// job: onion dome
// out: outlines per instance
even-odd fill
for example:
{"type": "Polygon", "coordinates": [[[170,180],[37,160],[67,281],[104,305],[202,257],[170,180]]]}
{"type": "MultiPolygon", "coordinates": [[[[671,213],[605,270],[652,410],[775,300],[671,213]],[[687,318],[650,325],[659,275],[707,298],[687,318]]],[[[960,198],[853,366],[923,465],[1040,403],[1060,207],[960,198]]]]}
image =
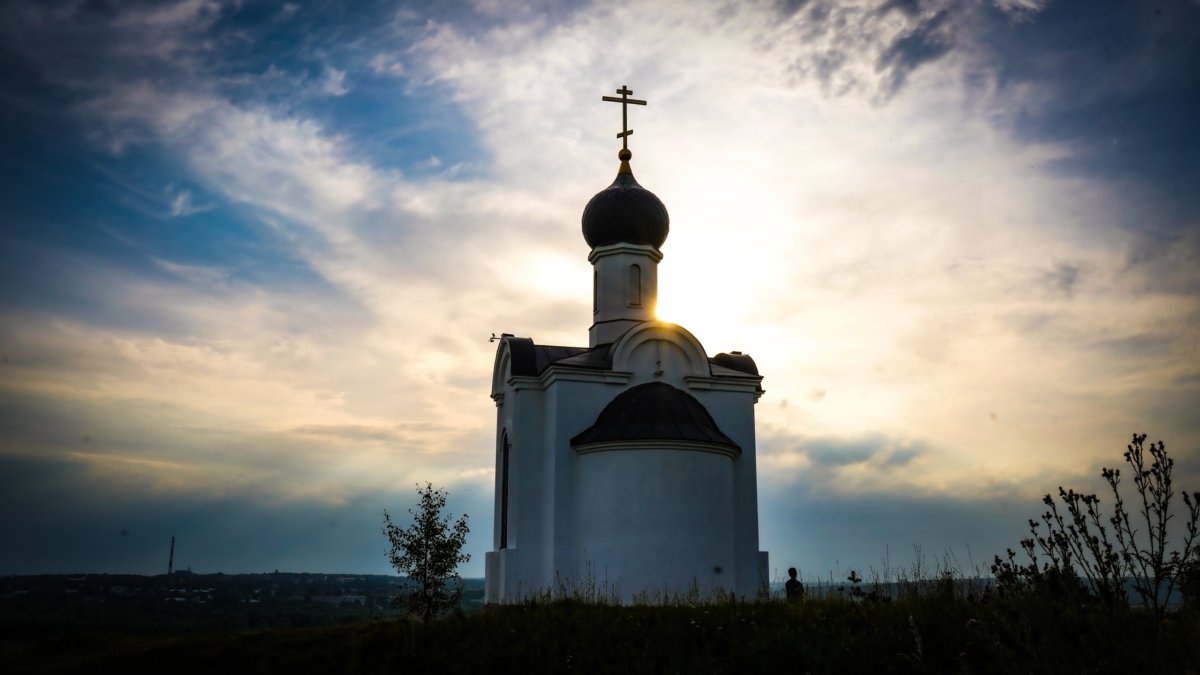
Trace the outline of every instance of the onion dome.
{"type": "Polygon", "coordinates": [[[582,227],[584,238],[591,248],[621,243],[649,245],[659,249],[664,242],[669,232],[669,218],[666,208],[658,197],[638,184],[633,175],[628,162],[628,150],[621,152],[622,162],[617,177],[609,187],[595,195],[585,207],[582,218],[582,227]]]}
{"type": "Polygon", "coordinates": [[[681,390],[662,382],[652,382],[634,387],[620,394],[607,405],[590,428],[571,439],[571,447],[577,447],[600,443],[658,440],[663,441],[682,441],[708,445],[724,446],[740,453],[740,448],[728,437],[720,431],[709,412],[696,398],[681,390]]]}

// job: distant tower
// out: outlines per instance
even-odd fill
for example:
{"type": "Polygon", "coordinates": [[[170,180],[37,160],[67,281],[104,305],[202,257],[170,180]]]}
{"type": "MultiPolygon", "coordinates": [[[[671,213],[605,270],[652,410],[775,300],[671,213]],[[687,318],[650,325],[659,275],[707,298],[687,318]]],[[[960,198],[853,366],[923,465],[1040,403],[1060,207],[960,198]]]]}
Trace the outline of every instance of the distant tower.
{"type": "Polygon", "coordinates": [[[173,536],[171,540],[170,553],[168,568],[168,575],[171,575],[173,572],[173,555],[174,551],[175,537],[173,536]]]}

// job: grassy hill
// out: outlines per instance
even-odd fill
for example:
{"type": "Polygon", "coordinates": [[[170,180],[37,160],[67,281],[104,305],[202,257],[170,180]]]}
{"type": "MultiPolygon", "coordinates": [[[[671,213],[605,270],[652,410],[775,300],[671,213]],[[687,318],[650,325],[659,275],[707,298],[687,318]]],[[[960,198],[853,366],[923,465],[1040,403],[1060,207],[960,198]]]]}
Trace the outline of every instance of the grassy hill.
{"type": "Polygon", "coordinates": [[[965,584],[945,579],[905,588],[896,597],[839,593],[790,604],[782,601],[681,603],[670,606],[619,606],[570,600],[537,601],[448,616],[426,625],[405,619],[387,618],[314,628],[210,630],[178,632],[62,625],[50,632],[6,614],[2,623],[4,672],[137,672],[372,673],[577,672],[600,673],[736,673],[764,671],[806,673],[1194,673],[1200,663],[1200,617],[1191,612],[1173,612],[1159,624],[1138,608],[1111,611],[1038,596],[1005,597],[971,592],[965,584]]]}

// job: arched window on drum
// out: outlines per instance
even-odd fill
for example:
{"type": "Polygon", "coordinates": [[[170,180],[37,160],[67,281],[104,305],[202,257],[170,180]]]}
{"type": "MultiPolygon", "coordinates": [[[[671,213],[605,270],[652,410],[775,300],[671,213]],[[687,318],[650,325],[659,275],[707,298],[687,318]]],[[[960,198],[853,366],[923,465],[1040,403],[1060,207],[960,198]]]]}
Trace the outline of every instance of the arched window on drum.
{"type": "Polygon", "coordinates": [[[635,264],[630,266],[629,275],[629,304],[632,306],[640,306],[642,303],[642,277],[640,265],[635,264]]]}

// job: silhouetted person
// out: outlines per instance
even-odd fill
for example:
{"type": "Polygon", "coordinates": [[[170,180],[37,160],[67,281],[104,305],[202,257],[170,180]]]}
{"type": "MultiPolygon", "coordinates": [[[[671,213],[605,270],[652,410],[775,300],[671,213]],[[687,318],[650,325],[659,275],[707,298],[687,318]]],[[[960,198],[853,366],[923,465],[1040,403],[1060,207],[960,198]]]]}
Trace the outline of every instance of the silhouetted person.
{"type": "Polygon", "coordinates": [[[788,568],[789,579],[785,584],[786,597],[788,602],[799,602],[804,597],[804,588],[801,582],[797,578],[797,570],[794,568],[788,568]]]}

